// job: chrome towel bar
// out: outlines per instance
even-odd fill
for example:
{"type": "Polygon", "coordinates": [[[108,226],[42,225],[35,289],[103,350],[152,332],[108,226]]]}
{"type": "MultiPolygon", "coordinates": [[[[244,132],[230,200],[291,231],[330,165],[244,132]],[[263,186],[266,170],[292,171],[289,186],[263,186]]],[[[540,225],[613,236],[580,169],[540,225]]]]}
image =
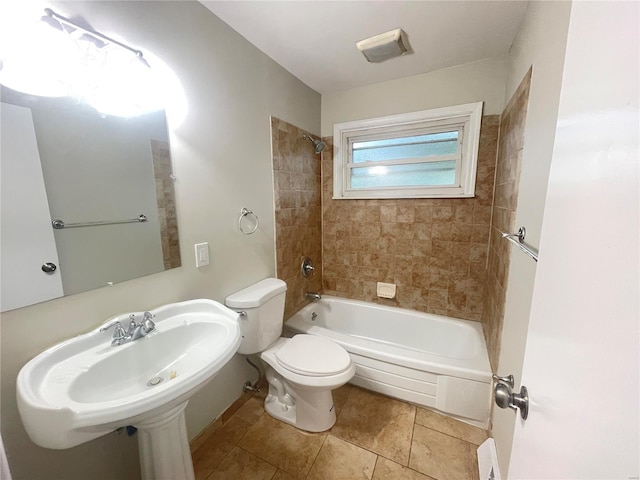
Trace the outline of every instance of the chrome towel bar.
{"type": "Polygon", "coordinates": [[[506,239],[515,245],[521,250],[532,258],[537,262],[538,260],[538,252],[533,249],[525,244],[524,245],[524,241],[526,236],[526,231],[525,227],[520,227],[517,233],[510,234],[501,232],[502,237],[506,239]]]}
{"type": "Polygon", "coordinates": [[[105,221],[83,222],[70,223],[66,223],[62,220],[58,219],[52,221],[52,225],[54,229],[60,229],[80,227],[95,226],[117,224],[130,223],[134,223],[147,222],[147,217],[143,214],[139,214],[137,218],[128,219],[105,221]]]}

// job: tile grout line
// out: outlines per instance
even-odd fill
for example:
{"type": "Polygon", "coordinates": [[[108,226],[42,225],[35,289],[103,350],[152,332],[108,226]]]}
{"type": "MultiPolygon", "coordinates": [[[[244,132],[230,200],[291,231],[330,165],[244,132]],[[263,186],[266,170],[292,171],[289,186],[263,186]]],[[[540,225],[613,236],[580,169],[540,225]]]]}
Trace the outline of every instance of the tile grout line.
{"type": "Polygon", "coordinates": [[[322,449],[326,443],[328,438],[330,434],[328,433],[327,432],[321,446],[316,454],[310,467],[308,472],[306,473],[304,478],[306,479],[309,475],[313,468],[322,449]]]}
{"type": "MultiPolygon", "coordinates": [[[[418,423],[414,423],[414,430],[416,425],[418,425],[424,428],[444,435],[457,440],[462,441],[471,445],[478,447],[479,445],[464,438],[458,437],[449,433],[424,425],[418,423]]],[[[488,436],[487,436],[487,438],[493,438],[488,436]]],[[[412,437],[413,439],[413,435],[412,433],[412,437]]]]}
{"type": "Polygon", "coordinates": [[[409,466],[411,462],[411,456],[413,449],[413,442],[415,434],[415,429],[417,424],[415,420],[416,420],[417,414],[417,409],[416,407],[415,413],[412,431],[411,434],[411,438],[409,450],[409,457],[407,463],[407,467],[410,468],[409,466]]]}

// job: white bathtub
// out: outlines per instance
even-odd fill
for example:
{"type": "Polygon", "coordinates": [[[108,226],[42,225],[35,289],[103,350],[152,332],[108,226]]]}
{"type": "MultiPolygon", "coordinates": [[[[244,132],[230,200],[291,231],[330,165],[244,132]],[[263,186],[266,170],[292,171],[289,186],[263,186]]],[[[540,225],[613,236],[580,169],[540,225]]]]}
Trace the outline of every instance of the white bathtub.
{"type": "Polygon", "coordinates": [[[356,374],[350,383],[419,405],[433,408],[484,428],[488,423],[492,395],[491,370],[480,323],[365,302],[327,296],[323,296],[321,300],[309,304],[285,322],[285,335],[305,333],[323,336],[334,340],[346,349],[356,364],[356,374]]]}

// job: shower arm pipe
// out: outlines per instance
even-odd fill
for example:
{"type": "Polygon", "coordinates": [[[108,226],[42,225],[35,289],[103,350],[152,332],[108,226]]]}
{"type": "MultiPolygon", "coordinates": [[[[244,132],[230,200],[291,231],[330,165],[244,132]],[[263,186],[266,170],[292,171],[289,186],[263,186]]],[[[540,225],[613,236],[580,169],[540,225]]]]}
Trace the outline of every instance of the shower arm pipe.
{"type": "Polygon", "coordinates": [[[525,227],[520,227],[517,233],[512,234],[501,232],[501,236],[509,241],[515,245],[521,250],[533,259],[534,261],[538,262],[538,252],[524,244],[524,240],[526,236],[526,231],[525,227]]]}
{"type": "Polygon", "coordinates": [[[49,8],[45,8],[44,11],[46,15],[83,32],[87,34],[100,39],[108,43],[112,43],[132,52],[138,57],[142,59],[143,55],[142,51],[133,48],[125,44],[105,35],[93,30],[90,30],[75,23],[70,19],[55,12],[49,8]]]}

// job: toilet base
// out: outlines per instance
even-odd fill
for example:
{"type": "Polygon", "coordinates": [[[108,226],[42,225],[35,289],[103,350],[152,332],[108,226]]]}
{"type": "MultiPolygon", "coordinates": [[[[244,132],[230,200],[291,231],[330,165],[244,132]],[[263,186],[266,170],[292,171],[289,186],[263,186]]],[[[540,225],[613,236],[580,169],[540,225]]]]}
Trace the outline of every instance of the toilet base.
{"type": "Polygon", "coordinates": [[[265,400],[265,411],[273,417],[299,429],[311,432],[321,432],[329,429],[336,423],[336,418],[331,389],[294,390],[278,375],[268,366],[266,376],[269,383],[269,393],[265,400]]]}

